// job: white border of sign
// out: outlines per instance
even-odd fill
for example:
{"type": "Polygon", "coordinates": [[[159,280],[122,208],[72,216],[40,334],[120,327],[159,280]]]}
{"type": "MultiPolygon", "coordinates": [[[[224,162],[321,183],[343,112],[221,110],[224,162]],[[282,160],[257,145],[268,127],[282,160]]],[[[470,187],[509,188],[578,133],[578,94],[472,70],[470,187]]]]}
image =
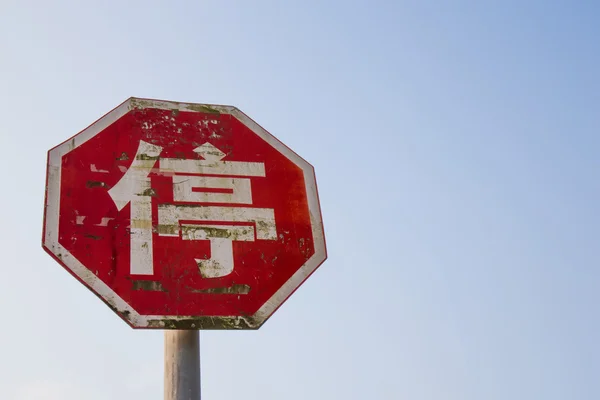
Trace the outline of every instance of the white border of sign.
{"type": "Polygon", "coordinates": [[[258,329],[286,300],[327,258],[327,253],[314,169],[311,165],[235,107],[229,106],[186,103],[136,98],[132,97],[117,107],[75,136],[52,149],[48,152],[47,181],[42,244],[45,250],[100,297],[118,314],[134,328],[191,329],[258,329]],[[260,137],[303,170],[306,187],[315,251],[312,257],[252,316],[242,317],[237,316],[213,317],[142,315],[135,310],[59,243],[59,224],[61,169],[62,157],[98,134],[130,111],[145,108],[153,108],[194,112],[216,111],[234,116],[260,137]]]}

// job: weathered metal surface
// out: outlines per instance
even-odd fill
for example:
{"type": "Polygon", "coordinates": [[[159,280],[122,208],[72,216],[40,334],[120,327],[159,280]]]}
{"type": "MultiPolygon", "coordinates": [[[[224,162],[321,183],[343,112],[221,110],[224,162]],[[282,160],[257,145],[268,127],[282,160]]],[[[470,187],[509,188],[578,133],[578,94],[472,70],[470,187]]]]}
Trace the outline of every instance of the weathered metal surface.
{"type": "Polygon", "coordinates": [[[235,107],[170,102],[131,98],[74,137],[49,151],[43,241],[45,250],[135,328],[192,329],[257,329],[326,258],[325,241],[313,167],[235,107]]]}
{"type": "Polygon", "coordinates": [[[195,330],[171,330],[165,332],[164,355],[164,400],[201,400],[200,350],[199,337],[199,332],[195,330]]]}

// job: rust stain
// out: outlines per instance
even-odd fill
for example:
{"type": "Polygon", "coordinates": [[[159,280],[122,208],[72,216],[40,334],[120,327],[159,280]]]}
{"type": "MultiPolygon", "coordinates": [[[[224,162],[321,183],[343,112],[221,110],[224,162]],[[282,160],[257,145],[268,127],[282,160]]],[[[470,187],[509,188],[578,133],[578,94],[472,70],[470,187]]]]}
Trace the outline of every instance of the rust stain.
{"type": "Polygon", "coordinates": [[[235,284],[228,287],[220,287],[204,289],[190,289],[191,292],[196,293],[200,293],[223,294],[248,294],[250,291],[250,286],[246,284],[235,284]]]}
{"type": "Polygon", "coordinates": [[[142,193],[143,196],[147,196],[156,197],[157,195],[156,191],[152,188],[145,189],[142,193]]]}
{"type": "Polygon", "coordinates": [[[108,186],[105,182],[97,181],[87,181],[86,183],[86,187],[89,188],[104,187],[108,187],[108,186]]]}
{"type": "Polygon", "coordinates": [[[204,317],[176,320],[148,320],[148,328],[177,329],[213,329],[217,330],[226,329],[258,329],[261,324],[253,317],[246,316],[248,317],[204,317]]]}
{"type": "Polygon", "coordinates": [[[161,283],[157,281],[141,280],[136,280],[132,281],[132,290],[154,291],[168,292],[161,283]]]}
{"type": "Polygon", "coordinates": [[[139,229],[151,229],[153,228],[152,223],[153,222],[149,220],[145,220],[135,219],[130,221],[130,227],[134,229],[136,228],[139,229]]]}
{"type": "Polygon", "coordinates": [[[188,110],[193,111],[205,113],[220,114],[220,111],[206,105],[196,104],[187,104],[186,107],[188,110]]]}
{"type": "Polygon", "coordinates": [[[152,156],[142,153],[143,154],[136,155],[136,159],[139,160],[157,160],[160,158],[157,154],[157,156],[152,156]]]}

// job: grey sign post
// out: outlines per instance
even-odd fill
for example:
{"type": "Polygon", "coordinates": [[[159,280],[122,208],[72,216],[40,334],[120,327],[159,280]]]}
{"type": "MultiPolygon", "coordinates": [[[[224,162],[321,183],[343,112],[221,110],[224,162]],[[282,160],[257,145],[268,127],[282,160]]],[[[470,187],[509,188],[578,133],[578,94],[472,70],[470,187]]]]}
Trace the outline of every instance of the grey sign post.
{"type": "Polygon", "coordinates": [[[199,331],[193,330],[166,330],[164,337],[164,400],[201,400],[200,354],[199,331]]]}

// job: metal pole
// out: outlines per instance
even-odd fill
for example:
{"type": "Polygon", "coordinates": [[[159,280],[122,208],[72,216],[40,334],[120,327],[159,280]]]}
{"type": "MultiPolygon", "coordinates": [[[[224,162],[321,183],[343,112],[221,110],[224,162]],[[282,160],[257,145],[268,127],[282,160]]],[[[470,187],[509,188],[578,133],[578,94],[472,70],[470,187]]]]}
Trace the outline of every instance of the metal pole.
{"type": "Polygon", "coordinates": [[[164,357],[165,361],[164,376],[164,400],[201,400],[200,369],[200,354],[199,331],[193,330],[165,330],[165,336],[164,357]]]}

